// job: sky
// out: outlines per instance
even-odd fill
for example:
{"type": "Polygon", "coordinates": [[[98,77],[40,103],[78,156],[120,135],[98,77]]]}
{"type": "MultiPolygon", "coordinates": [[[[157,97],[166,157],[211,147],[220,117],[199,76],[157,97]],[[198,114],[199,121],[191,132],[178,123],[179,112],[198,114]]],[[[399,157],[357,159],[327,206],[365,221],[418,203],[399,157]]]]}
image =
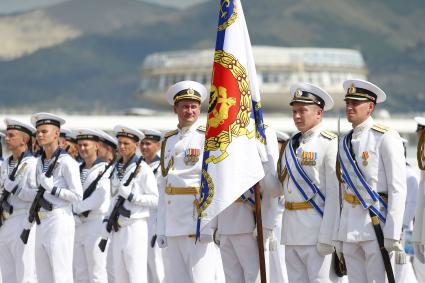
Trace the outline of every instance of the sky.
{"type": "MultiPolygon", "coordinates": [[[[35,8],[52,5],[55,4],[67,1],[73,1],[71,0],[0,0],[0,14],[7,14],[21,12],[35,8]]],[[[182,7],[182,5],[188,5],[206,1],[208,0],[177,0],[179,1],[173,0],[138,0],[138,1],[154,3],[160,4],[168,6],[177,7],[177,6],[182,7]]]]}

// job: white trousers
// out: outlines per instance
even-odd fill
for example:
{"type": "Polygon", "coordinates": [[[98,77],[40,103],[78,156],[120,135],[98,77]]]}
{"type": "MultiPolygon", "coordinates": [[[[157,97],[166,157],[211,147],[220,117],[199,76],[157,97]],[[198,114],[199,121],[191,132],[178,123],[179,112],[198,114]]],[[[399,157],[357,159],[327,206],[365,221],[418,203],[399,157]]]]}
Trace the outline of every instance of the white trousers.
{"type": "Polygon", "coordinates": [[[107,282],[107,277],[106,262],[108,250],[102,253],[98,246],[101,239],[101,229],[105,228],[102,222],[102,218],[94,219],[76,226],[74,249],[74,283],[102,283],[107,282]]]}
{"type": "Polygon", "coordinates": [[[277,245],[276,250],[270,250],[268,249],[265,251],[266,255],[267,282],[280,283],[288,283],[288,279],[285,258],[285,246],[280,244],[281,242],[281,226],[282,221],[280,216],[280,221],[277,222],[281,225],[278,225],[274,228],[274,235],[277,245]]]}
{"type": "Polygon", "coordinates": [[[425,283],[425,264],[421,263],[415,256],[413,259],[413,267],[417,281],[419,283],[425,283]]]}
{"type": "Polygon", "coordinates": [[[43,283],[69,283],[73,281],[73,273],[72,269],[73,263],[73,253],[74,243],[75,225],[74,218],[69,208],[68,209],[59,214],[54,214],[47,218],[41,220],[41,224],[37,226],[35,244],[36,269],[38,282],[43,283]]]}
{"type": "Polygon", "coordinates": [[[0,267],[2,271],[0,278],[0,282],[7,283],[17,283],[36,282],[34,245],[35,243],[35,230],[30,234],[27,245],[24,245],[20,238],[20,235],[23,229],[23,223],[27,220],[26,214],[20,214],[22,215],[13,216],[6,220],[0,230],[0,267]]]}
{"type": "Polygon", "coordinates": [[[377,240],[365,241],[353,243],[349,242],[343,242],[343,252],[347,268],[348,279],[350,283],[360,283],[371,282],[378,283],[385,282],[386,278],[386,274],[384,264],[377,240]]]}
{"type": "Polygon", "coordinates": [[[209,243],[203,243],[198,241],[195,245],[195,239],[187,236],[177,236],[173,237],[167,237],[167,242],[168,246],[164,250],[165,282],[172,283],[188,283],[192,282],[201,283],[213,283],[215,280],[217,269],[217,263],[220,259],[213,242],[209,243]]]}
{"type": "Polygon", "coordinates": [[[415,275],[412,262],[413,260],[413,256],[407,255],[406,262],[405,264],[395,264],[395,281],[399,283],[416,283],[418,282],[415,275]]]}
{"type": "Polygon", "coordinates": [[[335,282],[338,281],[331,265],[332,261],[332,255],[328,255],[324,257],[319,254],[315,245],[286,245],[285,250],[286,264],[289,282],[303,283],[304,282],[316,283],[329,282],[335,282]]]}
{"type": "Polygon", "coordinates": [[[156,241],[153,248],[151,244],[152,239],[156,232],[156,213],[151,213],[148,219],[148,277],[148,283],[162,283],[164,280],[164,270],[163,257],[162,252],[163,250],[159,248],[156,241]]]}
{"type": "Polygon", "coordinates": [[[112,232],[111,246],[112,250],[114,271],[115,275],[115,282],[120,283],[147,283],[147,249],[148,245],[147,228],[147,223],[146,219],[135,219],[129,221],[127,225],[120,228],[118,232],[112,232]]]}
{"type": "Polygon", "coordinates": [[[247,283],[260,282],[260,275],[257,239],[250,232],[249,234],[225,235],[220,235],[220,249],[226,281],[228,283],[236,283],[243,282],[247,283]]]}

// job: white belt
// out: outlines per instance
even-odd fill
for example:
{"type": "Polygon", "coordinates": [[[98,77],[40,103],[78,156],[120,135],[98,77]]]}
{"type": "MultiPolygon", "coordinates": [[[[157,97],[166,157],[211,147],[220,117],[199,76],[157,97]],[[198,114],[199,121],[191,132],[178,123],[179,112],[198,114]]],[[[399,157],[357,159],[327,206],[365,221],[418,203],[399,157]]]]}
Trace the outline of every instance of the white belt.
{"type": "Polygon", "coordinates": [[[16,210],[14,209],[12,214],[10,214],[3,212],[3,217],[6,221],[7,220],[11,218],[26,214],[28,210],[29,209],[16,209],[16,210]]]}
{"type": "Polygon", "coordinates": [[[98,220],[102,221],[105,215],[104,214],[94,213],[90,212],[88,216],[87,217],[80,215],[79,217],[82,223],[85,223],[94,220],[98,220]]]}
{"type": "Polygon", "coordinates": [[[51,211],[39,211],[38,214],[40,220],[46,219],[56,215],[70,215],[71,213],[71,208],[69,207],[63,207],[59,208],[56,208],[51,211]]]}
{"type": "Polygon", "coordinates": [[[141,220],[145,220],[146,222],[146,218],[129,218],[121,216],[118,219],[118,224],[120,227],[124,227],[134,223],[135,222],[141,220]]]}

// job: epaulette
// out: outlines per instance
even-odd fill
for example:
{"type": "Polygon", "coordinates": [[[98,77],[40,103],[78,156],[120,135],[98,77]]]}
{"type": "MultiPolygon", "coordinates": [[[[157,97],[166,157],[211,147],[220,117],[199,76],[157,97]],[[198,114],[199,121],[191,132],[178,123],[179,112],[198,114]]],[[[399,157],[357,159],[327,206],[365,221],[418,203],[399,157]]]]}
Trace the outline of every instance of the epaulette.
{"type": "Polygon", "coordinates": [[[335,133],[328,131],[323,131],[322,130],[321,135],[330,140],[337,138],[337,135],[335,133]]]}
{"type": "Polygon", "coordinates": [[[164,138],[168,138],[172,136],[177,134],[178,133],[178,129],[177,129],[170,131],[166,133],[165,132],[164,138]]]}
{"type": "Polygon", "coordinates": [[[386,133],[389,129],[389,127],[379,124],[374,124],[372,127],[372,129],[378,132],[382,133],[386,133]]]}
{"type": "Polygon", "coordinates": [[[206,127],[204,126],[200,126],[196,129],[202,132],[206,132],[206,127]]]}

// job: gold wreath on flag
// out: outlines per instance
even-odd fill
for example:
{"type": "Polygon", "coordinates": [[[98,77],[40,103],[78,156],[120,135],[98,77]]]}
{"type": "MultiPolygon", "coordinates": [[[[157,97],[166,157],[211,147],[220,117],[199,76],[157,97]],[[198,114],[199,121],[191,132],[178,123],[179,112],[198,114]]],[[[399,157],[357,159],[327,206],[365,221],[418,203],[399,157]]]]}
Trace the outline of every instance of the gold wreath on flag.
{"type": "MultiPolygon", "coordinates": [[[[204,161],[208,164],[209,162],[217,163],[225,159],[228,155],[226,149],[234,137],[238,137],[246,135],[249,138],[253,138],[256,132],[255,127],[251,132],[247,128],[251,121],[252,99],[249,80],[245,69],[234,56],[222,50],[216,50],[214,58],[214,62],[229,70],[237,81],[240,93],[240,108],[235,120],[226,130],[222,130],[218,135],[208,138],[205,142],[205,150],[210,151],[214,151],[220,148],[221,154],[217,156],[212,155],[204,161]]],[[[209,126],[217,127],[222,123],[227,116],[227,111],[225,115],[221,110],[223,106],[226,111],[237,102],[232,97],[228,98],[226,89],[219,86],[218,88],[213,85],[212,88],[212,92],[215,91],[216,98],[221,100],[222,105],[219,111],[213,112],[213,117],[210,117],[208,122],[209,126]]]]}
{"type": "Polygon", "coordinates": [[[220,13],[219,18],[220,16],[220,23],[222,19],[229,18],[221,24],[218,25],[218,31],[220,31],[224,30],[236,21],[237,17],[237,9],[235,4],[233,1],[233,7],[232,11],[229,10],[230,6],[232,0],[222,0],[220,4],[220,13]],[[228,12],[232,13],[230,17],[228,17],[228,12]]]}

